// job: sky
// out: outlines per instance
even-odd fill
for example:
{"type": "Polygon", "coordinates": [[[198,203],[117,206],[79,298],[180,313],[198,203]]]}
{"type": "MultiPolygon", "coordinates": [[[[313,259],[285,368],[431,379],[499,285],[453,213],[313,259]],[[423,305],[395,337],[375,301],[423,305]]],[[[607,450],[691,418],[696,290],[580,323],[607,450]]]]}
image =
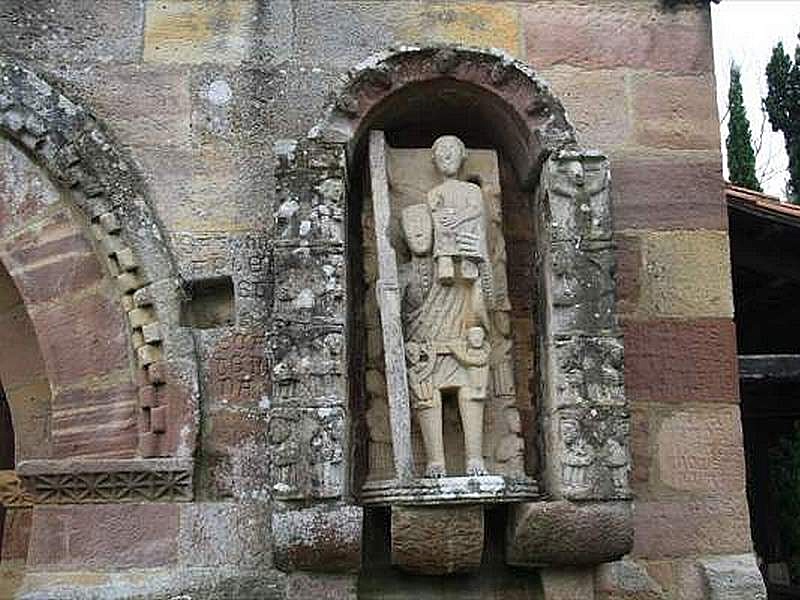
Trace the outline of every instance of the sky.
{"type": "MultiPolygon", "coordinates": [[[[721,118],[726,115],[730,65],[732,60],[741,67],[744,97],[755,145],[761,136],[761,126],[764,121],[763,144],[757,158],[757,172],[765,192],[783,198],[787,177],[787,161],[782,133],[772,131],[770,124],[762,117],[761,102],[767,91],[765,71],[773,47],[782,40],[785,49],[793,59],[800,31],[800,0],[723,0],[719,5],[712,5],[715,65],[719,112],[721,118]]],[[[721,123],[723,151],[727,134],[727,119],[721,123]]]]}

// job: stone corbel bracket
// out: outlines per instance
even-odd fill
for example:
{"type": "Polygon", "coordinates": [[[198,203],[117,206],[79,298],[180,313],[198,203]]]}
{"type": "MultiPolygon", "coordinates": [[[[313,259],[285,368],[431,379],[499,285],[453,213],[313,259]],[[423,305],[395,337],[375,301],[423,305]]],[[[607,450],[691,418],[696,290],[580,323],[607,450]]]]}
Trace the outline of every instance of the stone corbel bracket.
{"type": "Polygon", "coordinates": [[[553,153],[545,163],[536,197],[537,233],[537,273],[540,328],[537,349],[541,406],[539,415],[543,441],[543,480],[550,502],[518,504],[511,510],[507,534],[507,559],[510,564],[524,566],[596,564],[617,558],[631,550],[633,534],[628,477],[630,466],[630,416],[624,392],[622,340],[615,313],[615,270],[609,164],[605,157],[596,153],[565,151],[553,153]]]}

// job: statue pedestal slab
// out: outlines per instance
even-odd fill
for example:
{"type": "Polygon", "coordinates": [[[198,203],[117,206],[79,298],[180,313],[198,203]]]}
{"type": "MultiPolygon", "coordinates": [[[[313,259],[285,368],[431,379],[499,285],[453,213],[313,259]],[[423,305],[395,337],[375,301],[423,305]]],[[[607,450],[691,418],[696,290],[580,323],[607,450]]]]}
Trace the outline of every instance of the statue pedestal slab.
{"type": "Polygon", "coordinates": [[[497,475],[467,477],[420,478],[408,481],[389,480],[367,481],[362,488],[361,503],[366,506],[425,506],[471,504],[487,504],[528,502],[542,498],[537,481],[531,478],[513,478],[497,475]]]}

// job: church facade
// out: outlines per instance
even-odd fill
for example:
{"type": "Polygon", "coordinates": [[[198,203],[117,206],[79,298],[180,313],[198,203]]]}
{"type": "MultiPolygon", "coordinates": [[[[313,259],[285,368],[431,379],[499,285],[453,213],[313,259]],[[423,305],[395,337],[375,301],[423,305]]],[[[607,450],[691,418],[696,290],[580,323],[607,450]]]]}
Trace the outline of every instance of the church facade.
{"type": "Polygon", "coordinates": [[[11,3],[0,12],[0,511],[0,598],[529,598],[581,600],[767,598],[752,544],[746,491],[730,269],[708,3],[653,0],[446,1],[257,0],[11,3]]]}

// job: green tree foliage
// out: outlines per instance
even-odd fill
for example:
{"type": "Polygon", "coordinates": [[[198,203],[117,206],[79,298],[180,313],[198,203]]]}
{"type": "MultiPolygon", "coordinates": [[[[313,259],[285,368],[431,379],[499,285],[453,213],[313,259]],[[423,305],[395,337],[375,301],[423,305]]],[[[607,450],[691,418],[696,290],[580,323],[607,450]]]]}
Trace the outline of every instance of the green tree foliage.
{"type": "Polygon", "coordinates": [[[800,422],[796,422],[794,432],[788,436],[780,438],[778,445],[770,450],[770,456],[771,476],[774,496],[777,502],[777,515],[781,533],[781,540],[793,581],[800,581],[800,422]]]}
{"type": "Polygon", "coordinates": [[[744,106],[740,70],[737,66],[732,64],[730,72],[730,83],[728,99],[729,117],[729,132],[726,142],[728,167],[730,181],[735,185],[761,192],[761,187],[755,173],[755,155],[752,144],[750,124],[744,106]]]}
{"type": "Polygon", "coordinates": [[[790,178],[787,191],[791,200],[796,203],[800,203],[800,45],[796,48],[794,62],[785,51],[781,42],[773,50],[772,56],[766,70],[768,89],[768,94],[764,103],[773,130],[783,132],[786,148],[789,159],[789,170],[790,178]]]}

